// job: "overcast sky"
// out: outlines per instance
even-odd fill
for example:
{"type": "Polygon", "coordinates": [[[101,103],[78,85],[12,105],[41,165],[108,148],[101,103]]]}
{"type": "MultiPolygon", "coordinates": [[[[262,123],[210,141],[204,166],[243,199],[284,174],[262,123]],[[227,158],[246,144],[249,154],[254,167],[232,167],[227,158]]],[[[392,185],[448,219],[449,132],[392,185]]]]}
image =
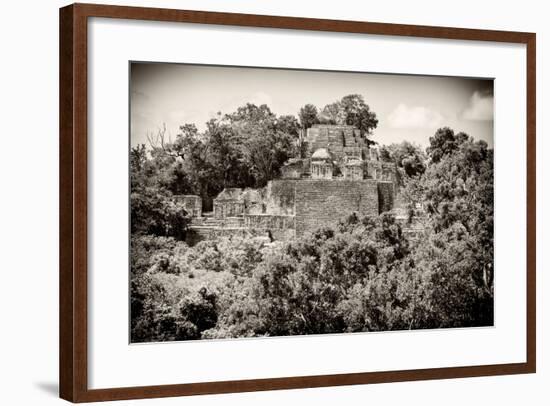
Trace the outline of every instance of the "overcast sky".
{"type": "Polygon", "coordinates": [[[317,71],[310,71],[172,64],[133,63],[131,69],[130,92],[131,124],[131,145],[147,143],[146,133],[157,131],[165,122],[169,136],[175,138],[180,125],[193,122],[202,132],[206,121],[215,116],[217,112],[230,113],[246,103],[267,104],[276,115],[291,114],[297,116],[300,108],[307,103],[315,104],[319,109],[349,94],[360,93],[379,119],[379,125],[374,131],[373,140],[386,144],[407,140],[426,146],[437,128],[447,125],[457,131],[463,131],[477,139],[484,139],[492,148],[493,144],[493,81],[462,78],[317,71]]]}

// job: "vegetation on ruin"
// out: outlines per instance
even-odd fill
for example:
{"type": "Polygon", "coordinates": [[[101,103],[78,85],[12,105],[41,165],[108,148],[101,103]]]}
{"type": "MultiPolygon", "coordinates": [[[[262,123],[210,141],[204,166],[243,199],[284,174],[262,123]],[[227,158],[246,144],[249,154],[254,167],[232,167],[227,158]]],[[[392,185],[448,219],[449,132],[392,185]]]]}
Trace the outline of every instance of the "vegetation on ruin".
{"type": "MultiPolygon", "coordinates": [[[[393,216],[363,217],[354,214],[342,219],[337,227],[320,229],[296,241],[272,243],[264,238],[221,238],[215,241],[203,241],[192,247],[183,242],[189,218],[170,198],[171,194],[191,193],[210,199],[226,186],[259,187],[275,176],[287,157],[295,155],[298,130],[326,119],[315,106],[305,105],[297,119],[291,116],[277,116],[267,107],[248,104],[231,113],[209,121],[206,132],[199,133],[194,125],[184,125],[175,141],[164,140],[160,134],[150,151],[143,146],[131,150],[131,314],[131,336],[133,342],[218,338],[481,326],[493,325],[493,151],[483,142],[442,127],[430,139],[430,145],[425,151],[407,142],[380,147],[381,159],[395,163],[399,169],[402,194],[408,205],[409,221],[423,221],[424,230],[419,238],[411,238],[393,216]]],[[[347,124],[357,118],[368,123],[371,116],[364,111],[357,115],[333,116],[347,124]]],[[[368,133],[377,125],[371,120],[364,130],[368,133]]],[[[349,105],[362,107],[360,101],[349,105]]]]}
{"type": "MultiPolygon", "coordinates": [[[[158,133],[149,135],[149,146],[141,145],[131,148],[131,159],[132,191],[135,198],[132,202],[132,207],[145,214],[148,207],[135,193],[139,193],[155,207],[162,207],[171,194],[194,194],[201,197],[206,211],[211,210],[212,200],[226,187],[263,187],[270,180],[279,176],[282,165],[290,158],[302,155],[306,146],[298,142],[299,132],[319,123],[328,124],[345,124],[354,125],[361,130],[365,137],[370,137],[378,122],[375,114],[360,95],[349,95],[319,110],[310,104],[303,107],[297,116],[274,114],[267,105],[247,104],[228,114],[219,113],[206,123],[206,129],[201,133],[194,124],[183,124],[174,140],[166,139],[166,128],[161,128],[158,133]],[[154,201],[154,194],[158,195],[159,201],[154,201]]],[[[163,219],[158,225],[135,224],[138,229],[162,227],[165,223],[163,219]]],[[[173,230],[160,235],[175,235],[177,231],[173,230]]],[[[165,213],[165,220],[172,215],[165,213]]],[[[154,207],[153,212],[160,210],[154,207]]]]}

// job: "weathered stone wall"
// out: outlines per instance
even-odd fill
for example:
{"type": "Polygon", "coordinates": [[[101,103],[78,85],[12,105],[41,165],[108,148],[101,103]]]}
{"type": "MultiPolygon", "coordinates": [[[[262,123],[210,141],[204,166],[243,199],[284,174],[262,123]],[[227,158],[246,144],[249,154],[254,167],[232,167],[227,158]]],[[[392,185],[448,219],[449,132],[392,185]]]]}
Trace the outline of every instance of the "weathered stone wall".
{"type": "Polygon", "coordinates": [[[214,217],[217,219],[222,219],[226,217],[232,217],[242,215],[244,211],[244,202],[240,201],[221,200],[223,201],[214,200],[213,206],[214,210],[214,217]]]}
{"type": "Polygon", "coordinates": [[[312,161],[311,166],[311,177],[318,179],[332,179],[333,175],[333,166],[331,162],[317,161],[312,161]]]}
{"type": "Polygon", "coordinates": [[[242,197],[244,204],[244,213],[255,214],[260,214],[265,212],[265,188],[258,189],[246,188],[243,192],[242,197]]]}
{"type": "Polygon", "coordinates": [[[347,125],[315,125],[308,129],[306,138],[310,154],[319,148],[328,148],[338,162],[343,160],[345,156],[350,156],[363,157],[363,150],[368,150],[364,137],[362,137],[360,131],[353,126],[347,125]]]}
{"type": "Polygon", "coordinates": [[[344,156],[349,157],[364,158],[363,153],[364,150],[366,150],[366,147],[358,146],[354,146],[352,143],[352,146],[347,146],[343,148],[344,156]]]}
{"type": "Polygon", "coordinates": [[[397,181],[397,168],[395,164],[391,163],[384,162],[378,161],[367,161],[367,177],[381,181],[388,181],[396,183],[397,181]]]}
{"type": "Polygon", "coordinates": [[[294,215],[295,197],[295,186],[298,182],[302,182],[302,180],[297,180],[284,179],[280,180],[273,180],[268,183],[267,187],[266,200],[265,204],[266,208],[266,213],[277,215],[294,215]]]}
{"type": "Polygon", "coordinates": [[[377,186],[378,190],[378,199],[379,213],[387,212],[394,208],[394,184],[391,182],[378,182],[377,186]]]}
{"type": "Polygon", "coordinates": [[[296,235],[295,230],[295,216],[287,215],[277,215],[264,214],[260,215],[244,215],[244,223],[245,227],[253,231],[255,235],[262,235],[274,240],[280,240],[280,241],[293,239],[296,235]]]}
{"type": "Polygon", "coordinates": [[[341,180],[336,181],[316,180],[302,180],[295,185],[296,191],[295,203],[296,217],[296,235],[301,235],[306,232],[314,230],[319,227],[335,225],[342,218],[354,212],[364,215],[379,215],[379,203],[377,182],[372,180],[353,181],[341,180]]]}
{"type": "Polygon", "coordinates": [[[258,215],[250,214],[244,214],[244,226],[248,228],[273,229],[295,229],[295,217],[290,215],[280,215],[262,214],[258,215]]]}
{"type": "Polygon", "coordinates": [[[362,180],[363,178],[364,173],[363,169],[363,165],[359,162],[360,163],[350,163],[345,165],[344,168],[344,177],[345,179],[354,180],[362,180]]]}

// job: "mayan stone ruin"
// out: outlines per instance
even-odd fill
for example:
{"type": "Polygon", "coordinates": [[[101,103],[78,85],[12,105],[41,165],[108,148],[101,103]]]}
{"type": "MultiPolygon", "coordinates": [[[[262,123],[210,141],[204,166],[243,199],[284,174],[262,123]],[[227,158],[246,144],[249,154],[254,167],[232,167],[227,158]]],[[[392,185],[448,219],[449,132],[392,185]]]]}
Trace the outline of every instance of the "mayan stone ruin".
{"type": "Polygon", "coordinates": [[[396,203],[399,199],[396,165],[380,161],[377,148],[370,146],[368,140],[352,125],[313,125],[299,140],[306,145],[304,157],[291,158],[281,169],[281,178],[271,180],[264,188],[254,189],[226,188],[213,200],[213,212],[202,212],[202,202],[198,195],[182,195],[176,197],[192,218],[188,242],[193,244],[201,240],[233,235],[247,235],[266,236],[273,240],[284,240],[293,238],[323,226],[333,226],[341,219],[353,213],[360,215],[378,215],[384,212],[402,212],[396,203]]]}

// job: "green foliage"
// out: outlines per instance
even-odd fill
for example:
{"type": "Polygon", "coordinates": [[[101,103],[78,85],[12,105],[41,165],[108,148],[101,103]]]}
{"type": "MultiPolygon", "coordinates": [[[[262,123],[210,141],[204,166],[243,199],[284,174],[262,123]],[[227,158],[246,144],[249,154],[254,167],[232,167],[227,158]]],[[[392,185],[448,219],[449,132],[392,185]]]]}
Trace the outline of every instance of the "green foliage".
{"type": "Polygon", "coordinates": [[[151,274],[147,273],[131,280],[131,310],[132,314],[131,333],[132,342],[170,341],[196,339],[201,338],[201,333],[215,325],[217,320],[216,301],[217,295],[204,287],[197,290],[191,288],[187,289],[180,286],[178,276],[162,273],[151,274]]]}
{"type": "Polygon", "coordinates": [[[180,267],[176,260],[185,254],[188,249],[186,244],[171,237],[159,237],[152,235],[146,235],[139,234],[131,236],[130,246],[131,254],[130,258],[131,262],[130,264],[132,274],[139,276],[150,270],[154,273],[158,272],[162,272],[174,274],[179,274],[181,271],[180,267]]]}
{"type": "Polygon", "coordinates": [[[472,138],[460,133],[455,136],[454,141],[446,141],[446,147],[442,148],[436,145],[428,149],[431,162],[426,172],[419,182],[419,186],[422,190],[425,198],[424,202],[427,210],[431,216],[436,231],[448,228],[457,221],[469,232],[487,234],[484,242],[492,244],[493,212],[493,152],[487,148],[487,144],[482,141],[475,142],[472,138]],[[452,152],[442,152],[446,150],[452,152]]]}
{"type": "Polygon", "coordinates": [[[492,281],[484,280],[484,266],[492,262],[492,258],[487,258],[482,247],[478,246],[478,237],[469,233],[461,224],[455,223],[449,228],[439,233],[430,233],[429,238],[419,248],[414,257],[417,269],[424,275],[428,282],[427,291],[429,295],[431,312],[426,316],[426,323],[430,326],[456,327],[493,325],[493,296],[492,281]]]}
{"type": "MultiPolygon", "coordinates": [[[[154,181],[158,186],[176,194],[180,193],[196,194],[202,197],[208,210],[212,199],[226,187],[262,187],[270,180],[279,175],[279,169],[287,159],[297,153],[297,139],[299,128],[299,122],[294,116],[286,115],[277,117],[266,105],[257,106],[253,104],[246,104],[232,113],[224,115],[220,114],[206,123],[206,131],[200,134],[193,124],[182,125],[174,141],[165,141],[162,136],[153,147],[150,158],[146,160],[151,169],[145,173],[148,181],[154,181]]],[[[138,157],[142,157],[135,150],[136,162],[140,162],[138,157]]]]}
{"type": "Polygon", "coordinates": [[[340,224],[337,230],[325,228],[267,254],[254,271],[251,279],[241,286],[246,292],[235,299],[240,300],[221,314],[217,327],[209,332],[210,337],[311,334],[332,333],[346,331],[364,331],[368,329],[365,316],[352,313],[358,303],[364,300],[364,287],[381,272],[387,272],[396,261],[400,261],[408,252],[408,244],[401,232],[400,226],[389,216],[359,219],[354,215],[340,224]]]}
{"type": "MultiPolygon", "coordinates": [[[[356,94],[352,94],[343,97],[341,100],[328,104],[324,107],[318,117],[319,121],[324,124],[352,125],[358,128],[364,134],[371,135],[373,130],[378,126],[378,120],[376,115],[365,102],[363,96],[356,94]]],[[[310,107],[308,111],[313,111],[310,107]]],[[[307,107],[312,105],[308,105],[303,108],[307,107]]]]}
{"type": "Polygon", "coordinates": [[[191,248],[175,240],[141,236],[133,243],[143,254],[132,260],[132,338],[136,341],[288,335],[451,327],[483,326],[492,324],[492,289],[483,273],[479,272],[483,263],[492,261],[477,245],[479,236],[470,234],[459,222],[439,232],[430,227],[421,241],[407,239],[400,223],[391,215],[361,218],[354,214],[343,220],[335,229],[323,228],[298,240],[286,243],[267,243],[261,238],[223,238],[219,240],[202,242],[191,248]]]}
{"type": "Polygon", "coordinates": [[[387,160],[396,164],[398,168],[402,169],[406,176],[410,178],[422,175],[426,169],[426,156],[420,146],[414,144],[404,140],[403,142],[389,145],[390,146],[384,148],[384,154],[381,149],[382,160],[387,160]]]}
{"type": "Polygon", "coordinates": [[[345,117],[345,124],[356,126],[361,132],[367,135],[371,135],[373,130],[378,126],[378,120],[376,115],[365,102],[363,96],[356,94],[348,95],[342,98],[341,102],[341,108],[345,117]]]}
{"type": "Polygon", "coordinates": [[[448,127],[444,127],[437,130],[433,137],[430,137],[430,145],[427,150],[428,155],[433,163],[437,163],[446,155],[451,154],[458,149],[459,145],[461,144],[469,138],[467,134],[461,132],[455,135],[454,131],[448,127]]]}
{"type": "Polygon", "coordinates": [[[242,239],[221,239],[216,242],[202,242],[192,248],[174,238],[158,237],[147,235],[132,236],[131,247],[131,329],[132,342],[167,341],[197,339],[203,335],[214,334],[211,330],[218,324],[218,315],[235,303],[234,296],[241,294],[240,285],[249,279],[254,268],[258,265],[266,251],[265,240],[260,238],[242,239]]]}
{"type": "Polygon", "coordinates": [[[319,118],[321,124],[337,125],[341,125],[345,124],[346,118],[340,101],[337,101],[326,105],[321,111],[319,118]]]}
{"type": "Polygon", "coordinates": [[[169,193],[158,188],[150,187],[137,187],[130,193],[131,219],[131,233],[136,234],[140,233],[147,234],[151,234],[159,236],[171,236],[181,240],[185,239],[189,219],[183,206],[172,199],[169,193]]]}
{"type": "Polygon", "coordinates": [[[297,138],[299,134],[300,124],[297,118],[291,115],[282,115],[277,118],[275,125],[278,131],[284,134],[291,135],[292,139],[297,138]]]}
{"type": "Polygon", "coordinates": [[[302,128],[306,129],[311,127],[316,124],[320,124],[317,107],[311,104],[307,104],[301,108],[299,112],[299,118],[302,128]]]}
{"type": "Polygon", "coordinates": [[[252,104],[248,104],[240,108],[234,113],[227,117],[233,129],[238,135],[240,142],[240,150],[242,159],[246,167],[247,173],[251,173],[255,183],[246,186],[262,187],[274,177],[278,176],[280,167],[292,156],[296,155],[296,141],[299,125],[297,119],[292,116],[282,116],[278,118],[266,105],[256,106],[252,104]]]}
{"type": "Polygon", "coordinates": [[[493,261],[494,253],[493,236],[494,218],[493,153],[484,141],[475,141],[464,133],[456,134],[448,128],[442,128],[430,140],[430,146],[427,150],[429,161],[426,171],[414,182],[408,182],[406,193],[414,204],[422,204],[427,215],[425,238],[414,256],[415,267],[431,277],[432,305],[439,323],[443,323],[447,326],[474,325],[491,325],[493,320],[493,261]]]}

